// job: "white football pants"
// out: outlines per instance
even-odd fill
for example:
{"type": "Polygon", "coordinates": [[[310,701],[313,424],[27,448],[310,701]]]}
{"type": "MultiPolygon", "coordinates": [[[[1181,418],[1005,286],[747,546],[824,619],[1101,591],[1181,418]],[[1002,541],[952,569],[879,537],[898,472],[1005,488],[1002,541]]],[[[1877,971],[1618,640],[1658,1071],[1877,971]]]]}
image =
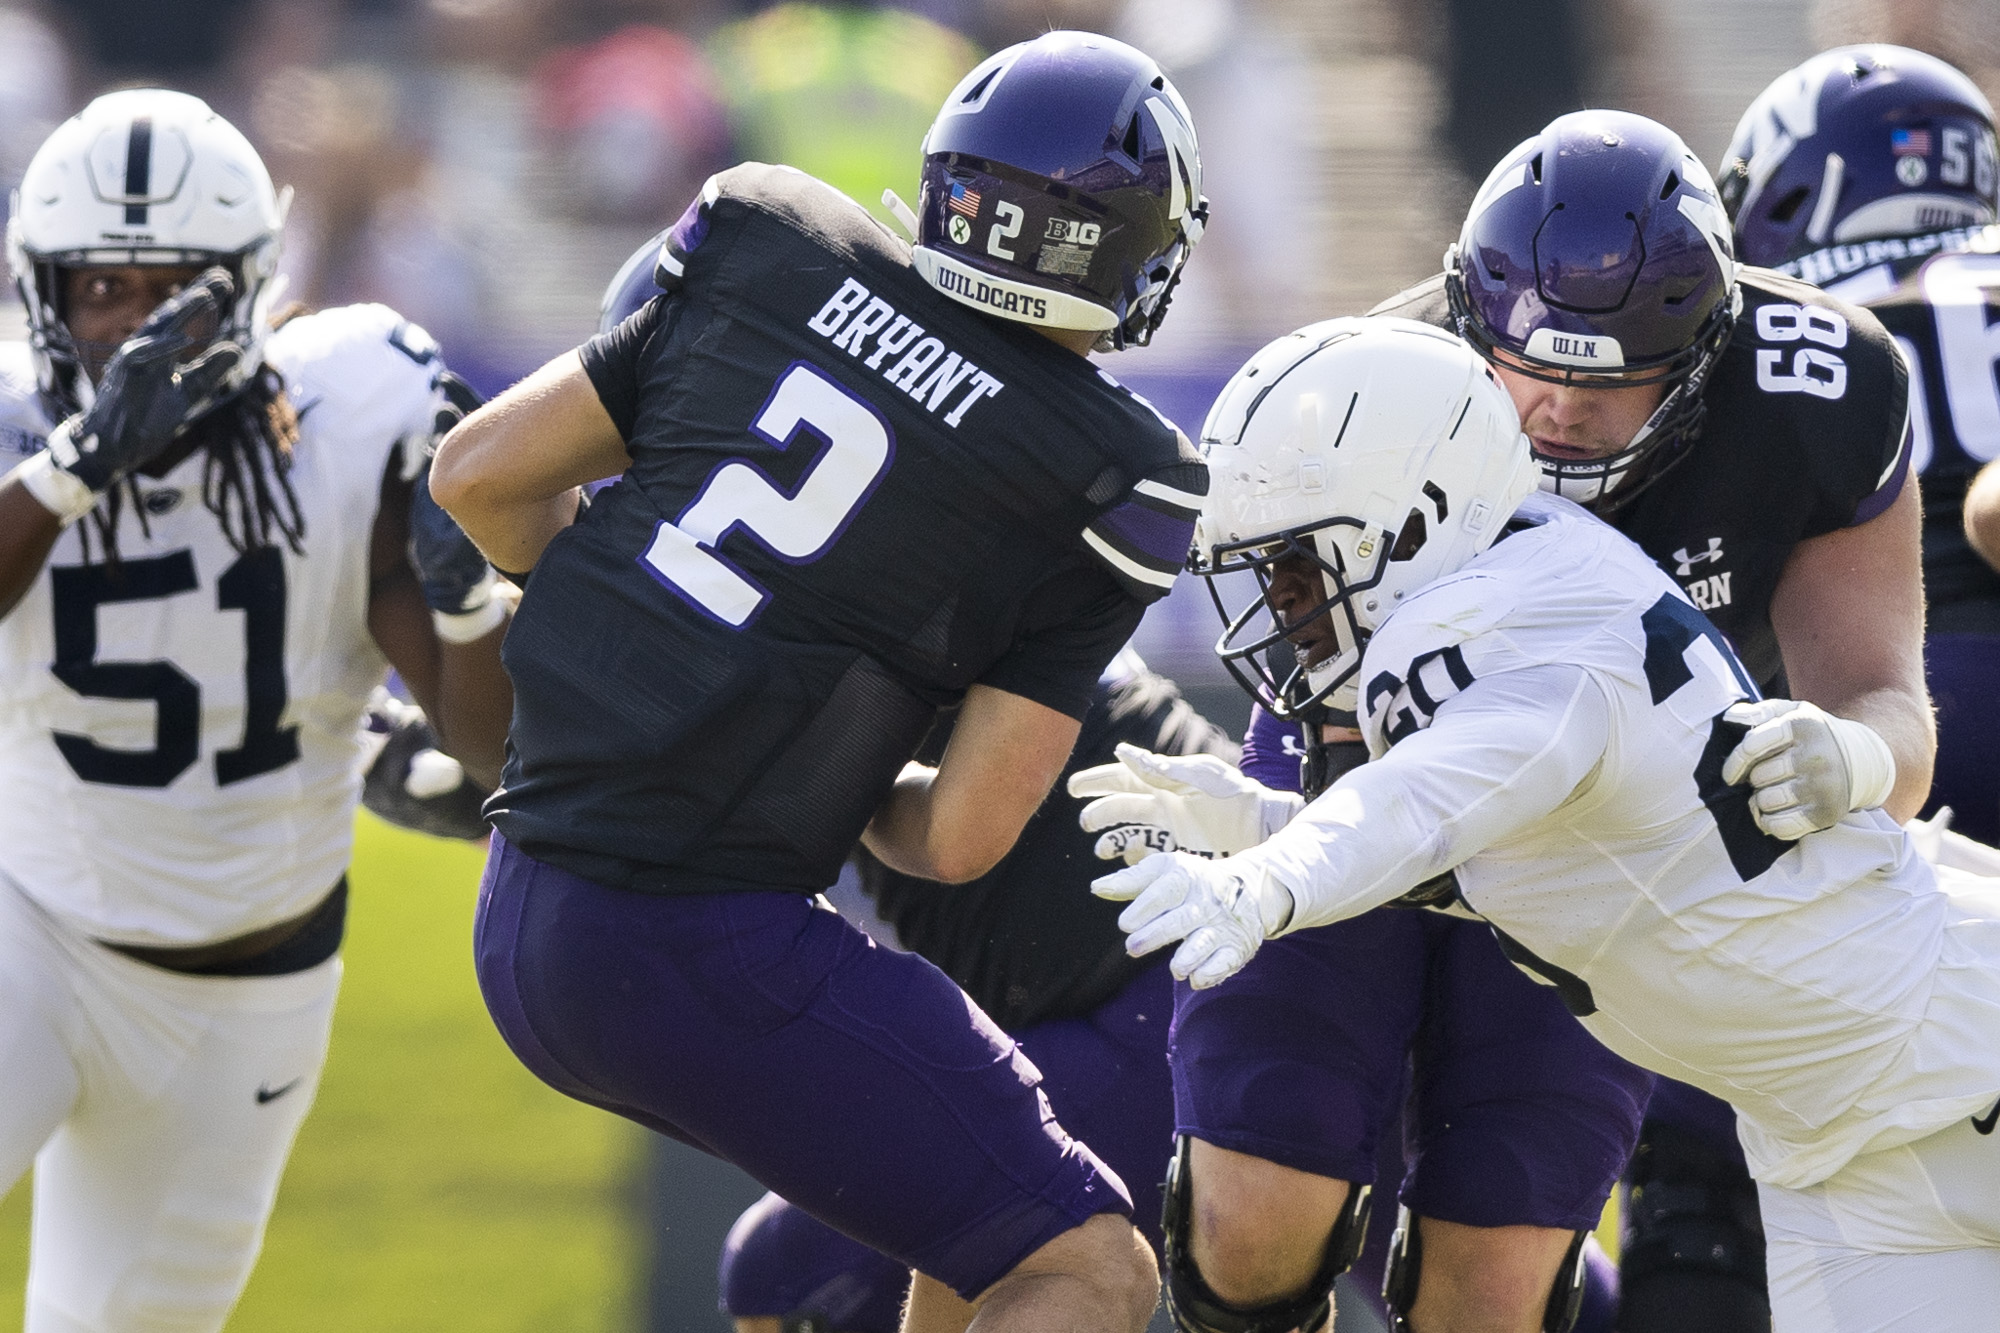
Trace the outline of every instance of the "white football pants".
{"type": "Polygon", "coordinates": [[[1971,1120],[1961,1120],[1937,1134],[1904,1146],[1859,1157],[1822,1184],[1799,1190],[1759,1186],[1775,1333],[1989,1333],[2000,1328],[2000,1130],[1981,1136],[1971,1120]]]}
{"type": "Polygon", "coordinates": [[[210,1333],[221,1328],[249,1278],[292,1142],[315,1095],[326,1052],[341,967],[337,957],[301,973],[269,978],[195,977],[151,967],[97,944],[36,906],[13,882],[0,875],[0,1197],[34,1164],[33,1216],[25,1333],[210,1333]]]}

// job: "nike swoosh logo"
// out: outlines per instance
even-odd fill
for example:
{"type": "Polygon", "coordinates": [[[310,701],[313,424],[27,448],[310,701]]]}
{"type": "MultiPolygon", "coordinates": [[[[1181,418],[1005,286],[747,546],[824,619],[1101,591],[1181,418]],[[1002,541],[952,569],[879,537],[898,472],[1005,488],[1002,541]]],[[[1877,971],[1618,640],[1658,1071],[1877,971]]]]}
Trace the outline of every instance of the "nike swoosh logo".
{"type": "Polygon", "coordinates": [[[1995,1107],[1982,1118],[1975,1118],[1971,1121],[1976,1132],[1984,1136],[1992,1134],[1996,1127],[1996,1123],[2000,1123],[2000,1102],[1996,1102],[1995,1107]]]}
{"type": "Polygon", "coordinates": [[[290,1081],[275,1089],[271,1089],[261,1084],[255,1094],[258,1105],[266,1104],[284,1095],[298,1085],[302,1080],[302,1076],[290,1081]]]}

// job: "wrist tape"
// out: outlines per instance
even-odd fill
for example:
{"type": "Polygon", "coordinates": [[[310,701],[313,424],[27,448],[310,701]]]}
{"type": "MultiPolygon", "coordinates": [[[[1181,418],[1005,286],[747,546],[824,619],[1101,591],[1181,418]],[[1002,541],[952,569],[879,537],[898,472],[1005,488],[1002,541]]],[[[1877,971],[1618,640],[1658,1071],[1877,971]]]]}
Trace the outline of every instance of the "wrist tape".
{"type": "Polygon", "coordinates": [[[13,476],[38,502],[68,526],[95,509],[99,497],[83,481],[58,467],[54,455],[47,450],[32,456],[14,469],[13,476]]]}

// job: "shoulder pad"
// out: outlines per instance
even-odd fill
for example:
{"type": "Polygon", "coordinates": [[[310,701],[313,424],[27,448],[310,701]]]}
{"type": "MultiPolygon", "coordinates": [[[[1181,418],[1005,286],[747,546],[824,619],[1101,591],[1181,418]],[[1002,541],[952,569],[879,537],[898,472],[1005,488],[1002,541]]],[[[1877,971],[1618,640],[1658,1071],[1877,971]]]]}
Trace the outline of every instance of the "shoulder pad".
{"type": "MultiPolygon", "coordinates": [[[[1877,315],[1806,283],[1769,270],[1748,269],[1741,278],[1744,305],[1724,356],[1724,369],[1745,379],[1753,420],[1741,428],[1787,435],[1796,440],[1801,458],[1834,514],[1830,526],[1842,526],[1868,496],[1895,489],[1908,429],[1908,367],[1877,315]]],[[[1710,429],[1723,432],[1738,428],[1738,421],[1713,420],[1710,429]]]]}
{"type": "Polygon", "coordinates": [[[1520,665],[1501,636],[1492,633],[1515,608],[1519,593],[1512,581],[1487,574],[1464,571],[1422,589],[1377,629],[1364,652],[1357,693],[1358,723],[1371,754],[1378,757],[1397,742],[1428,726],[1441,706],[1483,675],[1496,674],[1520,665]]]}
{"type": "Polygon", "coordinates": [[[341,436],[391,444],[432,429],[439,376],[446,370],[436,342],[425,330],[381,304],[362,304],[335,308],[295,318],[274,332],[266,346],[266,360],[283,375],[293,405],[303,421],[317,415],[336,424],[341,436]]]}
{"type": "Polygon", "coordinates": [[[1478,679],[1554,662],[1612,670],[1632,654],[1615,632],[1619,614],[1671,590],[1671,585],[1646,556],[1620,534],[1567,502],[1532,495],[1524,509],[1536,525],[1513,531],[1461,571],[1430,584],[1407,599],[1377,630],[1364,654],[1359,686],[1361,727],[1377,753],[1429,723],[1439,706],[1478,679]]]}
{"type": "Polygon", "coordinates": [[[655,280],[663,289],[674,290],[685,280],[688,261],[710,240],[718,221],[734,204],[766,213],[819,240],[850,249],[860,244],[878,250],[885,248],[908,263],[908,247],[858,203],[834,187],[792,167],[748,161],[710,177],[699,194],[668,233],[660,253],[655,280]]]}
{"type": "Polygon", "coordinates": [[[1440,273],[1401,291],[1368,310],[1367,315],[1393,315],[1435,323],[1445,310],[1444,295],[1444,274],[1440,273]]]}
{"type": "Polygon", "coordinates": [[[1099,504],[1110,501],[1083,529],[1084,544],[1106,564],[1128,590],[1148,604],[1166,594],[1185,565],[1192,545],[1194,526],[1208,488],[1207,466],[1180,431],[1171,429],[1177,455],[1149,460],[1140,479],[1127,485],[1118,468],[1108,468],[1093,484],[1085,498],[1099,504]]]}

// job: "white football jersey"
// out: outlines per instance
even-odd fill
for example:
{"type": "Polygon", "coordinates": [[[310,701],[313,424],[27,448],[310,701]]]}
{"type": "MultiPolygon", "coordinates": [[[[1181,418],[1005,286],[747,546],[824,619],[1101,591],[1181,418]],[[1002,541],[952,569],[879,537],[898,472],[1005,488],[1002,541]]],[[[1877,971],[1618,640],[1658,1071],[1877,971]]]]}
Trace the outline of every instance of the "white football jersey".
{"type": "MultiPolygon", "coordinates": [[[[223,940],[299,914],[333,887],[347,865],[360,783],[359,716],[387,665],[366,628],[371,534],[385,471],[401,440],[431,432],[437,351],[429,336],[382,305],[356,305],[296,318],[270,336],[265,357],[283,375],[301,425],[290,477],[305,523],[302,555],[280,545],[237,553],[203,501],[204,451],[159,478],[137,478],[149,533],[127,506],[119,532],[120,564],[85,563],[78,524],[63,532],[38,580],[0,626],[0,868],[45,907],[90,935],[115,942],[176,946],[223,940]]],[[[0,346],[0,451],[33,452],[49,430],[25,345],[0,346]]]]}
{"type": "Polygon", "coordinates": [[[1745,789],[1724,786],[1720,766],[1743,732],[1719,715],[1754,692],[1723,638],[1634,544],[1568,502],[1537,495],[1520,512],[1537,526],[1514,531],[1459,573],[1415,593],[1372,637],[1360,675],[1364,733],[1377,760],[1351,772],[1262,847],[1245,854],[1295,892],[1298,927],[1358,914],[1452,869],[1464,903],[1512,939],[1517,963],[1563,988],[1592,1034],[1633,1062],[1700,1087],[1734,1104],[1753,1174],[1769,1184],[1800,1188],[1826,1178],[1857,1154],[1913,1141],[1989,1106],[2000,1093],[2000,882],[1930,868],[1885,812],[1864,811],[1794,844],[1767,837],[1751,820],[1745,789]]]}

